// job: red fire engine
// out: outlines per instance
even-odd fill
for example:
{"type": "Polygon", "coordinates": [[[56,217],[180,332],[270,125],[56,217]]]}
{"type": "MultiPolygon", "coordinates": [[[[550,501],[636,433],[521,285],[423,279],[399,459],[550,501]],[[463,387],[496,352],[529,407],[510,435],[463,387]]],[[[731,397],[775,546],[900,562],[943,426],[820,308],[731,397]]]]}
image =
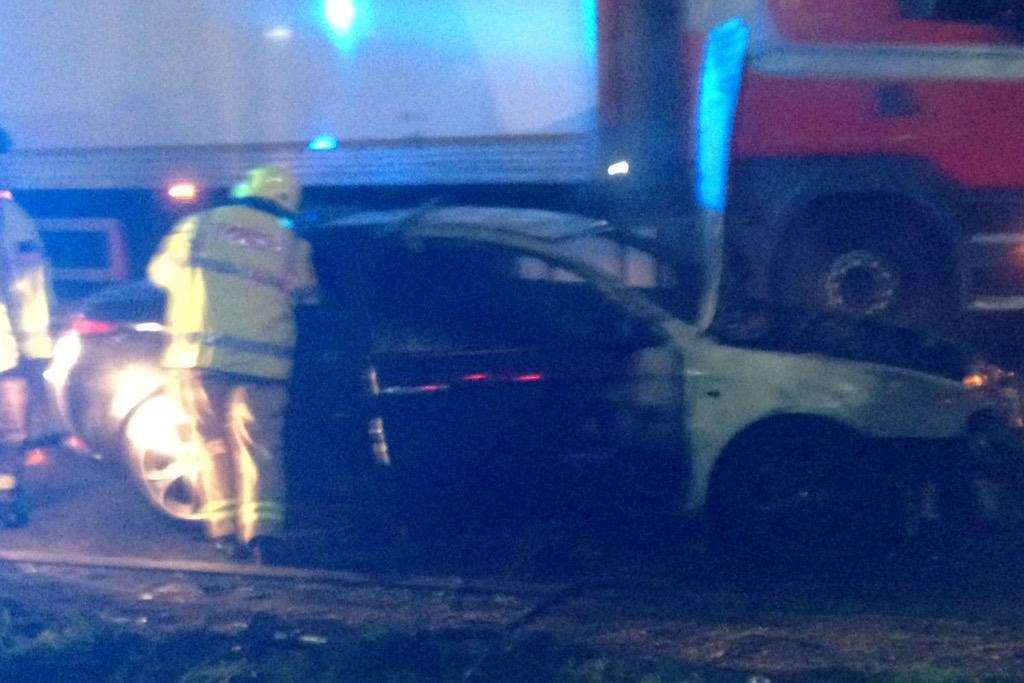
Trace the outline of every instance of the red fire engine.
{"type": "MultiPolygon", "coordinates": [[[[686,5],[606,0],[602,6],[602,109],[606,126],[625,128],[646,116],[647,123],[675,115],[674,135],[685,141],[691,134],[692,106],[658,100],[659,88],[695,94],[707,32],[729,20],[740,19],[750,33],[731,149],[730,195],[726,229],[728,267],[743,274],[746,290],[758,296],[856,314],[895,312],[936,321],[959,311],[1004,311],[1024,309],[1024,63],[1019,0],[691,0],[686,5]],[[679,48],[674,67],[648,65],[666,31],[675,33],[679,48]],[[636,90],[653,94],[654,102],[635,96],[636,90]],[[670,83],[672,69],[684,76],[670,83]]],[[[643,129],[665,143],[664,127],[648,125],[643,129]]]]}

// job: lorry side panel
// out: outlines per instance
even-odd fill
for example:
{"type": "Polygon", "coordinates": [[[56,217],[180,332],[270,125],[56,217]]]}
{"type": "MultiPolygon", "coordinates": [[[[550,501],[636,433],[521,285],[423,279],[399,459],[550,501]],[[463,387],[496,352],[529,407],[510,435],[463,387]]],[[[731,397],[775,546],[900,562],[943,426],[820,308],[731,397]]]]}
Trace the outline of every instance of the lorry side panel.
{"type": "Polygon", "coordinates": [[[180,3],[171,1],[70,3],[59,0],[9,0],[4,3],[4,33],[20,39],[0,41],[0,124],[15,140],[10,162],[14,185],[22,189],[158,187],[179,176],[224,186],[244,166],[260,160],[290,163],[307,182],[326,185],[431,184],[572,181],[582,176],[586,151],[576,140],[592,135],[596,113],[596,47],[591,18],[579,0],[533,0],[529,2],[352,0],[345,26],[326,11],[334,3],[289,1],[180,3]],[[340,140],[344,154],[305,155],[307,142],[324,133],[340,140]]]}

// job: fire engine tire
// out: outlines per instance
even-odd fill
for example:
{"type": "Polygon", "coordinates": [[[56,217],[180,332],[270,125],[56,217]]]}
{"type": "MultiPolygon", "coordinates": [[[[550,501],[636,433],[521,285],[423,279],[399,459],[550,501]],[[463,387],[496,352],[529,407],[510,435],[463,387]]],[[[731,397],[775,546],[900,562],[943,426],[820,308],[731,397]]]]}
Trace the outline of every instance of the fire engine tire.
{"type": "Polygon", "coordinates": [[[808,424],[793,424],[784,429],[757,430],[741,437],[726,451],[711,483],[708,506],[712,546],[723,564],[751,576],[765,569],[784,570],[812,567],[847,567],[880,556],[898,543],[902,532],[902,499],[898,494],[897,479],[885,472],[884,458],[872,458],[867,443],[844,430],[808,424]]]}
{"type": "Polygon", "coordinates": [[[930,326],[947,322],[952,318],[953,284],[942,248],[909,212],[900,212],[885,204],[854,206],[837,204],[814,211],[792,231],[791,237],[781,250],[775,267],[774,288],[776,299],[784,305],[857,317],[873,317],[914,326],[930,326]]]}

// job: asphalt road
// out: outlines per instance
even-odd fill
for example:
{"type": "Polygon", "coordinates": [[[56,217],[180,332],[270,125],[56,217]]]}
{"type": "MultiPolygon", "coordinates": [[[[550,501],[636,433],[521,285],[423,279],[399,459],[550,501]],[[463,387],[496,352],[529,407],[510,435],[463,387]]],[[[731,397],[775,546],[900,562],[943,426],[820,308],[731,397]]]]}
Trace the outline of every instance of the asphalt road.
{"type": "MultiPolygon", "coordinates": [[[[394,518],[381,511],[364,515],[360,526],[352,525],[351,510],[337,509],[318,500],[295,501],[289,541],[293,566],[358,571],[473,576],[497,579],[554,582],[613,580],[617,577],[692,584],[718,578],[720,566],[705,545],[697,528],[684,528],[677,519],[612,522],[589,510],[574,514],[563,506],[525,520],[507,512],[446,517],[421,514],[419,531],[407,532],[394,518]]],[[[54,451],[44,464],[28,468],[25,480],[34,508],[31,524],[23,528],[0,530],[0,548],[7,551],[43,552],[112,557],[138,557],[164,561],[223,562],[226,558],[204,539],[198,526],[169,519],[150,507],[124,470],[65,451],[54,451]]],[[[917,583],[939,579],[977,589],[988,586],[997,591],[1009,583],[1024,585],[1024,573],[1014,569],[1024,554],[1024,524],[1019,520],[994,527],[962,531],[960,535],[924,545],[908,544],[854,568],[841,566],[838,572],[816,570],[814,584],[831,589],[867,585],[909,572],[917,583]]],[[[360,506],[380,504],[370,496],[360,506]]]]}
{"type": "MultiPolygon", "coordinates": [[[[1024,677],[1024,618],[1018,611],[1024,595],[1020,558],[1024,557],[1024,535],[1014,531],[956,540],[952,547],[902,548],[876,562],[819,573],[759,577],[754,583],[724,579],[716,564],[687,533],[635,529],[612,535],[565,520],[529,529],[497,526],[469,533],[466,539],[407,539],[389,533],[368,544],[325,515],[321,527],[302,526],[291,540],[310,551],[295,557],[300,564],[358,572],[366,580],[353,583],[61,566],[47,563],[0,562],[0,604],[12,601],[47,612],[85,611],[91,618],[155,638],[184,631],[237,639],[272,617],[275,637],[294,638],[316,647],[363,632],[402,634],[416,644],[429,633],[501,643],[509,637],[553,636],[616,657],[663,658],[697,670],[763,673],[781,680],[798,673],[829,671],[857,675],[924,667],[1024,677]],[[469,592],[454,576],[493,580],[493,589],[469,592]],[[410,588],[395,578],[412,575],[437,578],[410,588]],[[535,591],[508,590],[510,580],[535,591]]],[[[192,528],[171,522],[151,510],[120,470],[60,452],[27,475],[37,508],[30,527],[0,532],[3,550],[211,562],[223,560],[192,528]]]]}
{"type": "Polygon", "coordinates": [[[25,479],[34,508],[31,524],[23,528],[0,531],[3,549],[114,556],[141,556],[164,560],[180,559],[215,560],[220,558],[191,528],[168,521],[150,508],[121,469],[68,452],[53,451],[44,465],[28,468],[25,479]]]}

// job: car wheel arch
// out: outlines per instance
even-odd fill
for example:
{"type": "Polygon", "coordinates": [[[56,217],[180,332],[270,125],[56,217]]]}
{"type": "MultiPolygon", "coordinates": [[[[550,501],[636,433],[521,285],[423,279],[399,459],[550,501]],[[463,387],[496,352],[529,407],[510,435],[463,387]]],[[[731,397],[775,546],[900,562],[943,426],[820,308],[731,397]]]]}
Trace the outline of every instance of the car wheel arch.
{"type": "Polygon", "coordinates": [[[759,457],[758,446],[772,439],[791,438],[797,435],[808,442],[817,439],[830,443],[848,443],[852,440],[860,441],[866,438],[853,427],[835,418],[810,414],[789,413],[766,416],[744,427],[729,438],[715,462],[708,483],[706,508],[712,511],[718,502],[723,488],[728,485],[731,478],[739,475],[743,467],[759,457]]]}

